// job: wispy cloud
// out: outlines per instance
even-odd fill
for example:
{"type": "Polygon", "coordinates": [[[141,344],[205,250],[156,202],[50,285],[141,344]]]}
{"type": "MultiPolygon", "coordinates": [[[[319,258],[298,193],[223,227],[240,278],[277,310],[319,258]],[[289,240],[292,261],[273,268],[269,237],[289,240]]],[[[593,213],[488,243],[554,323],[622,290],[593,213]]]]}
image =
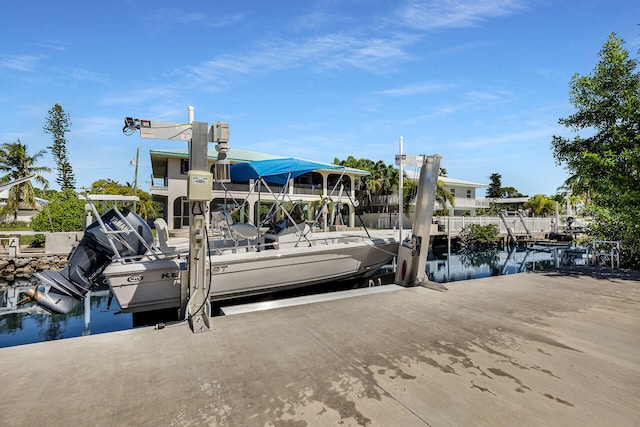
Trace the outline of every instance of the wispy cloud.
{"type": "Polygon", "coordinates": [[[514,145],[542,141],[548,142],[558,127],[554,126],[542,126],[542,127],[525,130],[517,132],[508,133],[492,136],[476,138],[466,141],[460,141],[454,144],[458,147],[467,149],[472,148],[485,148],[506,145],[514,145]]]}
{"type": "Polygon", "coordinates": [[[70,43],[57,40],[46,40],[42,41],[36,42],[32,45],[39,47],[51,50],[64,51],[68,49],[70,45],[70,43]]]}
{"type": "Polygon", "coordinates": [[[99,83],[104,83],[108,81],[108,79],[99,73],[90,70],[79,68],[72,68],[68,70],[61,70],[60,73],[74,81],[81,81],[99,83]]]}
{"type": "Polygon", "coordinates": [[[92,116],[82,117],[74,120],[72,131],[73,138],[80,144],[87,140],[95,139],[101,135],[106,135],[113,133],[114,129],[118,129],[122,127],[122,119],[111,117],[92,116]]]}
{"type": "Polygon", "coordinates": [[[223,55],[214,60],[204,62],[198,66],[185,68],[179,71],[191,80],[200,84],[208,82],[229,83],[234,76],[241,75],[261,74],[288,69],[307,67],[316,71],[345,67],[361,69],[372,72],[381,73],[395,65],[397,60],[406,59],[410,57],[405,48],[413,41],[411,37],[397,36],[390,38],[358,37],[351,34],[325,34],[302,41],[272,40],[263,42],[254,50],[243,55],[223,55]]]}
{"type": "Polygon", "coordinates": [[[207,22],[207,26],[211,28],[218,28],[231,26],[236,24],[244,20],[246,15],[243,13],[235,13],[235,14],[223,16],[216,19],[210,20],[207,22]]]}
{"type": "Polygon", "coordinates": [[[473,0],[412,0],[397,10],[396,15],[405,25],[411,28],[425,30],[445,28],[456,28],[473,26],[490,18],[505,16],[524,10],[523,0],[485,0],[481,1],[473,0]]]}
{"type": "Polygon", "coordinates": [[[410,96],[426,94],[432,93],[449,89],[455,86],[453,84],[435,83],[421,83],[393,89],[382,90],[377,92],[378,95],[399,96],[410,96]]]}
{"type": "Polygon", "coordinates": [[[7,68],[19,71],[30,72],[34,71],[39,61],[43,60],[43,56],[39,55],[0,55],[0,67],[7,68]]]}
{"type": "Polygon", "coordinates": [[[303,15],[301,15],[294,18],[290,25],[294,30],[303,31],[313,30],[326,27],[334,23],[336,18],[332,15],[324,11],[316,10],[303,15]]]}
{"type": "Polygon", "coordinates": [[[206,21],[207,17],[205,14],[188,12],[178,9],[157,9],[152,13],[146,14],[144,20],[155,22],[161,22],[166,25],[170,23],[179,24],[189,24],[206,21]]]}
{"type": "Polygon", "coordinates": [[[147,21],[161,23],[164,25],[172,24],[183,25],[187,24],[191,25],[196,24],[201,24],[206,27],[215,28],[225,27],[237,24],[245,18],[245,13],[238,13],[213,17],[203,13],[192,12],[188,12],[178,9],[159,9],[152,13],[148,14],[145,18],[147,21]]]}
{"type": "Polygon", "coordinates": [[[116,94],[110,93],[103,98],[100,103],[103,105],[120,105],[137,106],[156,103],[160,99],[169,99],[177,97],[177,88],[162,84],[158,84],[156,85],[145,85],[145,87],[134,88],[129,90],[125,93],[116,94]]]}
{"type": "MultiPolygon", "coordinates": [[[[450,28],[474,25],[487,19],[511,14],[523,9],[522,0],[487,0],[480,2],[473,0],[411,0],[392,13],[401,26],[394,25],[392,31],[380,22],[390,22],[385,18],[366,20],[352,25],[349,30],[328,33],[297,40],[271,39],[257,43],[253,49],[243,53],[222,55],[198,65],[184,68],[176,72],[185,76],[187,81],[200,85],[208,83],[219,85],[229,84],[237,77],[306,67],[315,72],[345,68],[358,69],[375,74],[382,74],[396,70],[401,62],[413,59],[410,48],[425,37],[414,31],[418,29],[427,31],[442,28],[450,28]]],[[[334,16],[323,10],[317,10],[301,16],[291,24],[294,29],[308,28],[316,30],[335,23],[334,16]]],[[[386,95],[408,95],[412,93],[428,93],[442,88],[422,86],[386,91],[386,95]]],[[[195,20],[197,16],[184,17],[195,20]]]]}

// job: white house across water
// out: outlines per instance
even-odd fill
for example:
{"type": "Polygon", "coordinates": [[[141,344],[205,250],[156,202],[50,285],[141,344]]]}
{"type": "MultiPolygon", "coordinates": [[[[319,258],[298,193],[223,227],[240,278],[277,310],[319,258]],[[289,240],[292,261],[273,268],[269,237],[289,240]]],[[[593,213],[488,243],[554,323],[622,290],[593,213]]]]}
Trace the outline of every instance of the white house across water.
{"type": "MultiPolygon", "coordinates": [[[[152,176],[151,194],[154,201],[159,202],[164,208],[164,217],[170,229],[174,230],[188,227],[189,214],[187,196],[188,149],[166,149],[164,150],[151,150],[152,176]]],[[[327,170],[320,169],[303,175],[291,180],[288,192],[289,197],[293,200],[309,204],[330,196],[330,191],[343,173],[335,170],[335,165],[327,164],[327,170]]],[[[455,208],[448,207],[453,215],[475,215],[476,208],[490,207],[487,199],[477,197],[477,190],[486,187],[486,185],[444,177],[440,177],[448,191],[455,196],[455,208]]],[[[355,198],[354,181],[357,177],[370,174],[369,172],[352,168],[346,168],[343,179],[345,184],[342,194],[334,193],[331,197],[332,201],[341,203],[343,207],[344,225],[352,227],[360,225],[356,223],[354,202],[355,198]]],[[[210,211],[231,208],[230,199],[243,200],[253,185],[252,181],[233,182],[223,185],[214,183],[213,199],[210,206],[210,211]]],[[[283,158],[282,157],[234,147],[226,154],[231,164],[261,160],[283,158]]],[[[259,196],[256,191],[247,198],[249,205],[248,213],[252,222],[256,214],[259,196]]],[[[217,152],[213,148],[208,151],[208,163],[212,173],[214,163],[217,158],[217,152]]],[[[398,206],[398,194],[389,196],[385,204],[398,206]]],[[[269,196],[263,192],[260,196],[261,201],[269,202],[269,196]]]]}

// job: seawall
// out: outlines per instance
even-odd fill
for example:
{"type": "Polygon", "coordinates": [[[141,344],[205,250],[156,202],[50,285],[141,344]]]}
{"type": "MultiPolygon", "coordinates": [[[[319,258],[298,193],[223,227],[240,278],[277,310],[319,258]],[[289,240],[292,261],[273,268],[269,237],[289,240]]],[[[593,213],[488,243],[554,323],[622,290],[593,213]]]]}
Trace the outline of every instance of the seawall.
{"type": "Polygon", "coordinates": [[[22,254],[16,257],[8,258],[3,254],[0,258],[0,281],[12,282],[17,279],[27,279],[37,272],[47,270],[60,270],[66,266],[68,258],[68,254],[61,254],[57,255],[47,254],[22,254]]]}
{"type": "Polygon", "coordinates": [[[17,279],[27,279],[37,272],[47,270],[59,270],[65,267],[72,249],[76,246],[83,236],[83,232],[71,232],[41,233],[30,231],[6,231],[0,233],[0,282],[12,282],[17,279]],[[20,244],[20,235],[46,234],[45,248],[31,248],[20,244]]]}

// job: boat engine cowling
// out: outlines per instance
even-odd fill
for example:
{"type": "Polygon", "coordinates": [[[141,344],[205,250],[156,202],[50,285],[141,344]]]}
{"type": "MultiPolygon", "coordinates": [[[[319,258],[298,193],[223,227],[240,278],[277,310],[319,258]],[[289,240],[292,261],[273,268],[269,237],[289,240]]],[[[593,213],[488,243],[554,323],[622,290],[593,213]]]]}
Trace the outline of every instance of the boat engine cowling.
{"type": "Polygon", "coordinates": [[[111,261],[114,256],[126,257],[143,255],[147,250],[147,246],[153,244],[154,238],[150,228],[146,222],[135,213],[126,208],[118,210],[112,209],[100,217],[105,229],[97,220],[87,227],[83,237],[69,258],[68,265],[62,270],[48,270],[34,274],[41,284],[35,289],[28,291],[27,296],[49,311],[64,314],[72,310],[79,301],[83,299],[88,292],[102,283],[101,273],[111,261]],[[115,232],[107,234],[104,229],[115,232]],[[135,230],[142,240],[132,231],[135,230]]]}

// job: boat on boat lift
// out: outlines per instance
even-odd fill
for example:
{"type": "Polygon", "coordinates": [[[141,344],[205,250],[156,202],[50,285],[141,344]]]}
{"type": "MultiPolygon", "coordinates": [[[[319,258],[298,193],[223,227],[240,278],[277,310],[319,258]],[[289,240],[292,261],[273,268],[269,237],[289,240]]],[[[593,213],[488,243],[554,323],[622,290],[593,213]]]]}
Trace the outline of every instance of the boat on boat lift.
{"type": "MultiPolygon", "coordinates": [[[[86,228],[84,236],[70,256],[68,265],[61,271],[50,270],[34,274],[41,284],[25,292],[25,302],[33,301],[53,313],[67,313],[94,288],[106,283],[123,312],[141,312],[175,307],[194,324],[202,320],[208,329],[209,304],[211,300],[220,300],[342,280],[367,278],[399,256],[395,282],[407,286],[426,283],[426,260],[440,156],[426,156],[420,175],[412,235],[402,241],[402,234],[391,230],[363,230],[314,233],[314,228],[337,189],[343,190],[344,167],[295,159],[274,159],[230,165],[227,158],[228,124],[219,121],[209,128],[207,123],[190,121],[188,125],[127,118],[122,132],[129,135],[139,129],[142,136],[160,139],[191,138],[189,159],[194,161],[188,176],[187,196],[191,203],[189,239],[169,239],[166,223],[156,220],[157,241],[146,222],[127,207],[120,208],[114,203],[103,215],[99,214],[96,204],[109,201],[109,196],[83,196],[98,219],[86,228]],[[207,142],[218,142],[215,180],[224,186],[230,172],[231,180],[252,182],[258,186],[258,195],[263,185],[272,195],[273,204],[266,218],[256,224],[235,222],[230,211],[213,212],[209,218],[216,237],[210,238],[204,219],[208,216],[206,201],[211,201],[211,174],[206,170],[207,142]],[[295,177],[320,169],[342,169],[342,175],[314,218],[308,222],[292,215],[298,204],[290,200],[288,185],[295,177]],[[277,197],[271,190],[269,183],[283,187],[277,197]],[[294,207],[286,210],[283,202],[288,199],[294,207]]],[[[233,210],[242,210],[249,204],[242,202],[233,210]]]]}
{"type": "MultiPolygon", "coordinates": [[[[315,232],[314,227],[326,207],[326,203],[312,221],[301,221],[294,211],[302,206],[292,201],[293,209],[285,209],[281,196],[288,197],[287,184],[291,179],[313,170],[343,167],[293,159],[274,159],[232,165],[231,172],[233,180],[253,179],[271,192],[269,185],[285,183],[279,196],[272,194],[275,201],[266,220],[257,225],[234,222],[230,211],[212,212],[210,232],[205,236],[207,252],[205,285],[212,301],[350,279],[365,279],[393,261],[398,251],[399,241],[398,232],[391,230],[359,230],[315,232]]],[[[169,238],[166,222],[156,219],[156,239],[147,223],[132,211],[116,204],[100,217],[96,204],[107,204],[113,196],[85,195],[85,199],[97,218],[86,230],[83,238],[70,257],[68,266],[60,271],[50,270],[34,274],[41,284],[26,294],[51,312],[68,313],[88,292],[103,283],[107,284],[123,312],[139,312],[181,306],[181,281],[188,261],[189,241],[184,238],[169,238]]]]}

